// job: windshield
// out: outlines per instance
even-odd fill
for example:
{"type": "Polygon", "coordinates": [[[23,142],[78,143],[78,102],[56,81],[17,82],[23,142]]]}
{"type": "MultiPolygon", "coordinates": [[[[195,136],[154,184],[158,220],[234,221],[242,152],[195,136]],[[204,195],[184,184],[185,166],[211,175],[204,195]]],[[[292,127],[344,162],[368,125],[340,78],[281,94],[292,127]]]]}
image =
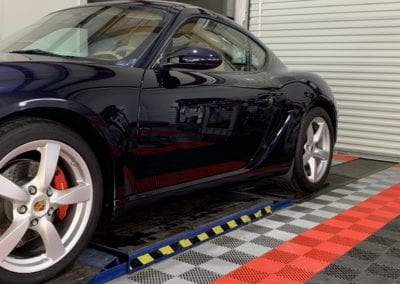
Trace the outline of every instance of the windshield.
{"type": "Polygon", "coordinates": [[[65,10],[48,15],[35,24],[6,39],[2,40],[0,46],[0,52],[12,52],[46,54],[51,54],[61,56],[68,56],[115,61],[121,60],[131,55],[135,60],[150,43],[165,25],[166,14],[158,10],[145,7],[135,7],[123,8],[115,6],[92,6],[65,10]]]}

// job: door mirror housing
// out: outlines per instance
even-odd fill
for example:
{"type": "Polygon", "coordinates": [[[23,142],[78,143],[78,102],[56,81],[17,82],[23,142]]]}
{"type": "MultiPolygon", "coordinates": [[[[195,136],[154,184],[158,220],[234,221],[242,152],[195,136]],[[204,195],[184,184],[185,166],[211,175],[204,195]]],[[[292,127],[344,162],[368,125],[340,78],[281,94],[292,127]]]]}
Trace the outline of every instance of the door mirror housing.
{"type": "Polygon", "coordinates": [[[190,69],[201,70],[212,69],[216,68],[222,64],[222,59],[220,55],[212,49],[199,47],[188,47],[179,50],[175,52],[164,57],[161,61],[161,67],[168,69],[173,68],[190,69]]]}

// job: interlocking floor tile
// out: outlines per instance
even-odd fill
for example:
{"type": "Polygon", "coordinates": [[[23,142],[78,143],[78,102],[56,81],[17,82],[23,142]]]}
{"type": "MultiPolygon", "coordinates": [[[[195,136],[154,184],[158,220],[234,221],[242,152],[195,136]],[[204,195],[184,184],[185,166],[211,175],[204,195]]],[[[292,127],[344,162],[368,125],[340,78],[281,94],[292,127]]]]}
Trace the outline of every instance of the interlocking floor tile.
{"type": "Polygon", "coordinates": [[[271,248],[279,245],[284,242],[283,241],[278,239],[266,236],[260,235],[262,236],[257,237],[257,238],[252,240],[251,243],[257,244],[262,246],[271,248]]]}
{"type": "Polygon", "coordinates": [[[207,242],[193,248],[192,250],[201,253],[208,255],[212,257],[217,257],[231,250],[230,249],[230,248],[224,246],[220,246],[211,242],[207,242]]]}
{"type": "Polygon", "coordinates": [[[228,252],[220,256],[219,255],[219,259],[223,259],[223,260],[231,262],[237,264],[242,265],[248,262],[254,258],[254,256],[240,251],[234,250],[232,250],[228,252]]]}
{"type": "Polygon", "coordinates": [[[177,276],[189,270],[194,268],[194,266],[190,264],[173,259],[169,260],[171,261],[165,262],[160,262],[156,264],[152,267],[152,269],[168,274],[175,276],[177,276]]]}
{"type": "Polygon", "coordinates": [[[114,282],[119,284],[150,283],[175,283],[179,284],[196,283],[209,283],[219,278],[224,274],[233,275],[230,284],[255,283],[262,280],[266,283],[282,283],[290,281],[302,281],[310,278],[318,269],[326,264],[331,263],[311,279],[308,283],[389,283],[400,282],[400,268],[397,264],[400,257],[400,218],[396,219],[353,248],[354,244],[361,240],[373,230],[392,219],[398,207],[396,202],[390,203],[397,195],[385,194],[368,203],[357,204],[400,181],[400,168],[398,169],[387,169],[353,183],[278,212],[232,232],[214,239],[124,278],[127,282],[114,282]],[[326,220],[325,225],[300,238],[296,236],[300,233],[312,229],[326,220]],[[262,258],[270,253],[279,245],[280,253],[274,258],[262,258]],[[382,202],[387,202],[382,214],[373,213],[382,206],[382,202]],[[345,210],[354,206],[358,206],[349,214],[340,214],[345,210]],[[308,261],[310,272],[300,265],[308,261]],[[302,254],[293,258],[294,251],[302,254]],[[240,270],[234,270],[243,265],[240,270]]]}
{"type": "Polygon", "coordinates": [[[134,281],[144,284],[160,284],[165,282],[173,278],[173,276],[154,269],[152,268],[148,268],[150,269],[143,270],[131,275],[128,279],[134,281]]]}
{"type": "Polygon", "coordinates": [[[280,230],[292,233],[299,234],[307,230],[308,229],[304,228],[289,224],[285,224],[285,225],[279,228],[280,230]]]}
{"type": "Polygon", "coordinates": [[[256,224],[251,224],[247,226],[244,226],[242,229],[242,230],[258,234],[264,234],[272,230],[271,228],[267,228],[256,224]]]}
{"type": "Polygon", "coordinates": [[[235,238],[233,238],[225,235],[211,241],[211,243],[233,249],[243,244],[246,242],[235,238]]]}
{"type": "Polygon", "coordinates": [[[319,224],[319,223],[309,221],[301,219],[297,219],[290,222],[289,223],[289,224],[308,229],[312,228],[319,224]]]}
{"type": "Polygon", "coordinates": [[[399,278],[400,278],[400,269],[397,269],[389,266],[377,264],[378,263],[373,263],[372,265],[367,268],[367,270],[369,273],[378,275],[382,276],[386,278],[390,278],[395,280],[399,278]]]}
{"type": "Polygon", "coordinates": [[[239,267],[240,267],[240,265],[217,258],[214,258],[207,262],[206,262],[201,265],[200,264],[200,268],[204,269],[220,274],[226,274],[239,267]]]}
{"type": "Polygon", "coordinates": [[[336,278],[344,280],[351,281],[355,279],[358,275],[360,272],[354,269],[352,269],[348,267],[341,266],[339,265],[333,264],[329,266],[323,271],[323,273],[336,278]]]}
{"type": "Polygon", "coordinates": [[[258,237],[259,235],[259,234],[246,231],[239,229],[228,233],[226,236],[230,237],[247,242],[248,242],[258,237]]]}
{"type": "Polygon", "coordinates": [[[208,284],[220,277],[221,275],[211,271],[198,267],[188,271],[181,275],[180,276],[182,279],[196,283],[203,284],[208,284]]]}
{"type": "Polygon", "coordinates": [[[284,241],[286,241],[296,236],[296,234],[288,232],[283,231],[279,229],[280,230],[277,229],[273,230],[264,234],[264,236],[271,237],[284,241]]]}
{"type": "Polygon", "coordinates": [[[241,252],[255,256],[259,256],[267,252],[272,249],[272,247],[270,248],[267,247],[262,245],[255,244],[255,243],[248,242],[236,248],[236,250],[241,252]]]}
{"type": "Polygon", "coordinates": [[[212,259],[212,257],[205,254],[194,251],[193,250],[189,250],[189,251],[183,253],[177,256],[175,259],[185,263],[190,264],[196,266],[198,266],[212,259]]]}

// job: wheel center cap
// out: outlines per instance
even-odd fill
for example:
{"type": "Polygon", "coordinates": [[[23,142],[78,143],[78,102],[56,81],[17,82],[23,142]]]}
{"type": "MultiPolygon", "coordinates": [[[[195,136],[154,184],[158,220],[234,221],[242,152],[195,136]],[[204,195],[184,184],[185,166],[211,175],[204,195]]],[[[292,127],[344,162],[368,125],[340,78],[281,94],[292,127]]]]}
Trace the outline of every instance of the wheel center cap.
{"type": "Polygon", "coordinates": [[[33,207],[34,211],[39,212],[41,212],[45,210],[47,206],[47,203],[45,199],[41,199],[37,201],[33,204],[33,207]]]}
{"type": "Polygon", "coordinates": [[[38,196],[33,200],[32,201],[30,206],[33,217],[40,218],[46,215],[48,210],[50,206],[50,203],[48,199],[45,195],[41,194],[38,196]]]}

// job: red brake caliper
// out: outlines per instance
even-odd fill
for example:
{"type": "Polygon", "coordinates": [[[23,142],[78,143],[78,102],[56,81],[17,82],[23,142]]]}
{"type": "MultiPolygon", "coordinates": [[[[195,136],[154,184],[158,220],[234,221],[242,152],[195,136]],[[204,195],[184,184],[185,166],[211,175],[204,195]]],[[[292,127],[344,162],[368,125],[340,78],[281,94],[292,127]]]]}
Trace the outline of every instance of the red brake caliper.
{"type": "MultiPolygon", "coordinates": [[[[63,190],[68,189],[68,184],[64,173],[62,169],[58,166],[57,167],[51,184],[51,186],[57,190],[63,190]]],[[[68,209],[68,205],[62,205],[56,210],[56,214],[57,218],[61,221],[64,220],[67,214],[68,209]]]]}

